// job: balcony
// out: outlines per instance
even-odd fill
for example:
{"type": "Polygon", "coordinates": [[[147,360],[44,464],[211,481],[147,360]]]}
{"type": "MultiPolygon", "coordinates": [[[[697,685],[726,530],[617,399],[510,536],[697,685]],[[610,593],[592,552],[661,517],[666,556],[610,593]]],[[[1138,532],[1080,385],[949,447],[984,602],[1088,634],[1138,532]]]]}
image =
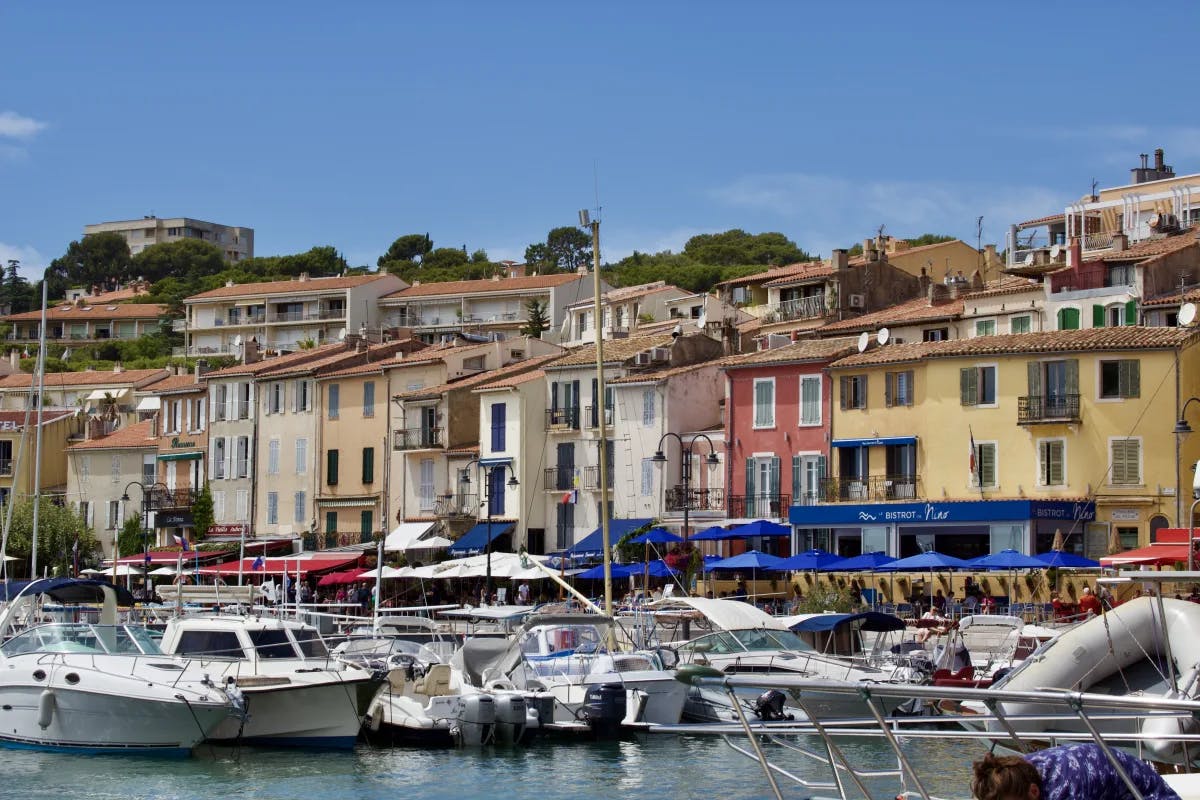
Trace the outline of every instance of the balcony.
{"type": "Polygon", "coordinates": [[[319,319],[324,320],[344,319],[346,316],[346,312],[344,308],[324,308],[319,313],[319,319]]]}
{"type": "Polygon", "coordinates": [[[562,465],[562,466],[546,468],[544,472],[544,487],[546,491],[569,491],[575,488],[574,482],[575,470],[573,466],[562,465]]]}
{"type": "Polygon", "coordinates": [[[435,427],[422,427],[410,429],[398,429],[394,431],[394,450],[398,451],[437,448],[442,447],[442,429],[435,427]]]}
{"type": "MultiPolygon", "coordinates": [[[[588,422],[588,428],[594,429],[599,427],[598,413],[598,407],[588,405],[585,409],[585,415],[588,422]]],[[[605,406],[604,411],[604,424],[612,427],[614,418],[614,410],[612,406],[605,406]]]]}
{"type": "Polygon", "coordinates": [[[723,488],[689,488],[685,490],[683,486],[679,485],[667,489],[665,500],[665,508],[666,512],[697,511],[723,511],[725,507],[725,494],[723,488]]]}
{"type": "Polygon", "coordinates": [[[571,408],[554,408],[546,410],[546,431],[554,431],[579,430],[579,410],[576,406],[571,408]]]}
{"type": "Polygon", "coordinates": [[[151,490],[149,496],[150,509],[155,510],[181,508],[189,508],[196,502],[197,491],[193,489],[180,489],[170,490],[159,487],[151,490]]]}
{"type": "Polygon", "coordinates": [[[1065,423],[1080,423],[1080,394],[1065,394],[1050,396],[1031,395],[1018,398],[1018,425],[1065,423]]]}
{"type": "Polygon", "coordinates": [[[815,504],[816,500],[833,503],[845,502],[856,503],[914,500],[923,495],[920,489],[920,477],[916,475],[904,474],[878,476],[829,478],[821,482],[821,494],[817,497],[806,496],[801,504],[815,504]]]}
{"type": "Polygon", "coordinates": [[[474,518],[478,516],[479,509],[478,496],[474,494],[445,494],[438,497],[434,510],[434,515],[440,519],[474,518]]]}
{"type": "Polygon", "coordinates": [[[726,515],[731,518],[786,519],[791,498],[790,494],[770,494],[764,493],[751,495],[728,495],[726,505],[726,515]]]}
{"type": "Polygon", "coordinates": [[[822,317],[826,314],[825,295],[821,294],[787,300],[777,304],[774,310],[775,314],[775,321],[784,321],[822,317]]]}
{"type": "MultiPolygon", "coordinates": [[[[599,466],[587,466],[582,469],[582,479],[583,487],[590,491],[600,491],[600,470],[599,466]]],[[[611,465],[608,470],[608,492],[613,491],[614,475],[614,471],[611,465]]]]}

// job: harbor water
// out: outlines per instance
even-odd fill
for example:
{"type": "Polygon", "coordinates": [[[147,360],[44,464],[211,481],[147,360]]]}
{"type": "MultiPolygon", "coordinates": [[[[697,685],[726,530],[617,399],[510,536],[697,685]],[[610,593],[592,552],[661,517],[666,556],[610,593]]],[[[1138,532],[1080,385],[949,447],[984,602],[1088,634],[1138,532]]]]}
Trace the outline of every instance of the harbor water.
{"type": "MultiPolygon", "coordinates": [[[[499,798],[536,797],[540,800],[578,800],[582,798],[764,798],[771,794],[760,767],[714,737],[647,736],[643,740],[587,744],[538,742],[522,749],[442,750],[356,748],[345,753],[200,746],[193,758],[178,760],[109,756],[83,757],[15,750],[4,750],[4,796],[29,800],[163,798],[186,800],[205,798],[272,800],[353,798],[360,800],[499,798]]],[[[969,797],[970,762],[984,752],[978,744],[924,739],[906,748],[928,790],[945,797],[969,797]]],[[[881,741],[843,741],[845,753],[856,766],[877,770],[896,761],[881,741]]],[[[768,753],[794,772],[808,779],[827,779],[830,773],[824,766],[768,746],[768,753]]],[[[810,790],[780,781],[785,797],[837,796],[833,790],[810,790]]],[[[874,797],[891,798],[900,785],[891,780],[872,783],[874,797]]],[[[817,740],[803,740],[810,747],[820,746],[817,740]]],[[[733,741],[745,747],[743,737],[733,741]]]]}

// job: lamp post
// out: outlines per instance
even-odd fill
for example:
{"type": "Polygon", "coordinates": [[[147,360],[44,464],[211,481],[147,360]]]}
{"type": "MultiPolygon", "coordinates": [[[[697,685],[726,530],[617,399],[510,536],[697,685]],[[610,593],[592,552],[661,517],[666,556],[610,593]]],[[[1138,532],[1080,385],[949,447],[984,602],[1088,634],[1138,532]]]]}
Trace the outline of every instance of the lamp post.
{"type": "MultiPolygon", "coordinates": [[[[487,466],[486,495],[486,539],[485,543],[486,565],[486,573],[485,586],[486,596],[489,601],[492,595],[492,577],[491,556],[493,499],[492,494],[492,475],[498,470],[503,474],[506,464],[501,463],[487,466]]],[[[465,466],[461,483],[470,484],[469,472],[471,465],[475,466],[478,474],[486,467],[477,459],[473,459],[465,466]]],[[[506,484],[506,486],[514,488],[520,485],[514,470],[506,484]]]]}
{"type": "MultiPolygon", "coordinates": [[[[1192,396],[1185,401],[1180,411],[1179,417],[1173,429],[1175,437],[1176,499],[1176,525],[1184,527],[1182,523],[1182,483],[1180,479],[1181,459],[1181,445],[1183,437],[1193,432],[1186,419],[1187,410],[1193,402],[1200,402],[1200,397],[1192,396]]],[[[1186,528],[1189,530],[1188,543],[1188,570],[1193,569],[1193,559],[1192,550],[1195,531],[1193,524],[1196,503],[1192,502],[1186,528]]]]}
{"type": "MultiPolygon", "coordinates": [[[[153,490],[160,487],[165,493],[171,490],[162,482],[145,483],[131,480],[126,486],[120,499],[124,503],[131,501],[128,493],[130,487],[134,486],[138,487],[141,493],[141,515],[144,558],[143,565],[145,570],[143,588],[147,596],[151,594],[150,589],[149,566],[150,560],[148,539],[149,527],[149,515],[153,490]]],[[[113,566],[115,586],[116,564],[119,552],[114,545],[113,566]]]]}
{"type": "Polygon", "coordinates": [[[662,464],[666,463],[667,459],[662,449],[663,442],[670,438],[674,438],[679,443],[681,458],[681,481],[684,497],[682,538],[686,541],[688,537],[689,521],[689,510],[691,503],[690,493],[692,474],[692,465],[691,461],[694,454],[694,444],[701,439],[707,443],[710,451],[705,460],[706,465],[719,465],[719,461],[712,440],[705,434],[696,434],[687,442],[678,434],[671,432],[666,432],[660,438],[657,451],[651,460],[655,463],[662,464]]]}

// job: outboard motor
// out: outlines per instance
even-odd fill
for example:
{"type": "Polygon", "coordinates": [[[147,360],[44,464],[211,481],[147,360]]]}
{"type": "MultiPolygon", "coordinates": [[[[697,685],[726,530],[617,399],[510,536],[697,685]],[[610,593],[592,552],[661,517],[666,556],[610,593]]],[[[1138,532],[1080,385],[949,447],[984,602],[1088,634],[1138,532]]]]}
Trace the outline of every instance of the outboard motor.
{"type": "Polygon", "coordinates": [[[626,713],[626,693],[623,685],[614,682],[588,687],[583,708],[583,716],[590,727],[594,736],[601,739],[614,739],[619,737],[622,722],[626,713]]]}
{"type": "Polygon", "coordinates": [[[753,710],[761,721],[775,721],[794,720],[793,715],[784,712],[786,697],[782,692],[773,689],[765,692],[756,699],[753,710]]]}
{"type": "Polygon", "coordinates": [[[496,720],[496,710],[494,700],[490,695],[479,694],[463,695],[461,717],[458,727],[458,743],[464,746],[476,746],[491,743],[496,720]]]}
{"type": "Polygon", "coordinates": [[[509,745],[519,743],[523,737],[527,720],[527,711],[525,698],[514,693],[506,693],[493,695],[495,706],[495,738],[498,743],[509,745]]]}

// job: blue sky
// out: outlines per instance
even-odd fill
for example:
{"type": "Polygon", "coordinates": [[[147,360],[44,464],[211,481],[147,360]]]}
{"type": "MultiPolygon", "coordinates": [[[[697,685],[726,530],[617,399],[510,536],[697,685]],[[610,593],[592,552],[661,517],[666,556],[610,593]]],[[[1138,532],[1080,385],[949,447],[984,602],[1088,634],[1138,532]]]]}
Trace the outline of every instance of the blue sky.
{"type": "Polygon", "coordinates": [[[695,2],[683,3],[307,3],[8,3],[0,7],[4,43],[0,79],[0,258],[18,257],[30,268],[44,266],[92,221],[179,215],[254,227],[259,256],[333,244],[354,264],[371,264],[400,233],[429,232],[438,246],[484,247],[493,258],[521,259],[525,247],[594,204],[598,184],[605,260],[681,246],[691,235],[737,227],[753,232],[777,229],[819,256],[870,236],[881,223],[895,236],[945,232],[973,240],[976,216],[985,216],[985,241],[1001,242],[1008,223],[1054,211],[1089,191],[1093,177],[1104,187],[1124,183],[1139,154],[1161,146],[1179,174],[1200,172],[1200,125],[1186,64],[1200,26],[1200,6],[1184,4],[1136,15],[1129,4],[695,2]]]}

